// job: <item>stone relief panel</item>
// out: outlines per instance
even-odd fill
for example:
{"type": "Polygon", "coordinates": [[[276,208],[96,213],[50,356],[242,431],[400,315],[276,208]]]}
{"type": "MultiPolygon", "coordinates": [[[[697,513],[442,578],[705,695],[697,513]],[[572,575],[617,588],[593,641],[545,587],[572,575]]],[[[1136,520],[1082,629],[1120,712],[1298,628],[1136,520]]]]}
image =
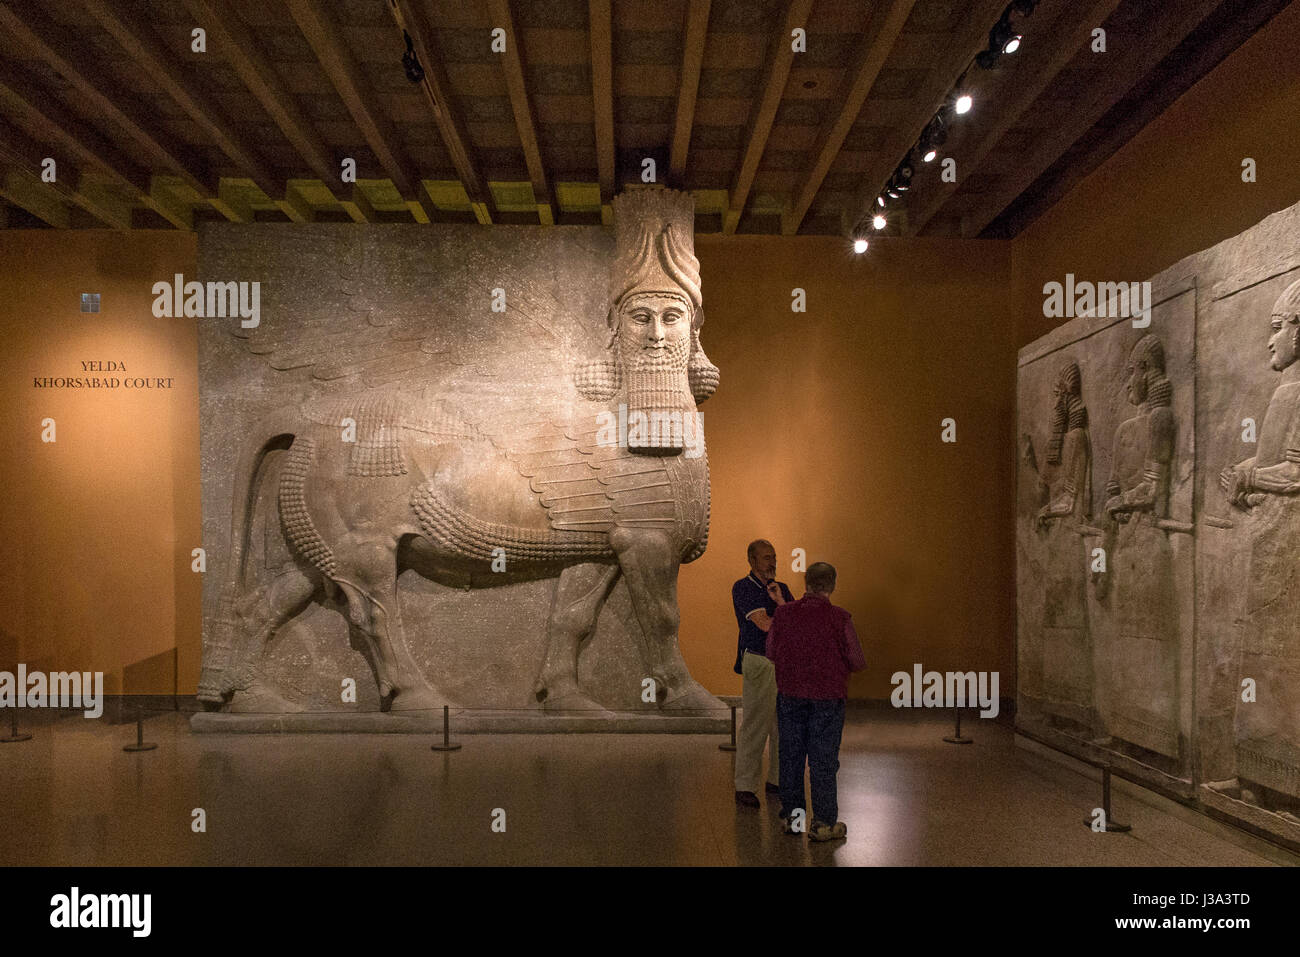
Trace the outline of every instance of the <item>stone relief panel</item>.
{"type": "Polygon", "coordinates": [[[1300,842],[1300,361],[1300,205],[1274,214],[1243,233],[1182,261],[1152,279],[1154,305],[1148,329],[1133,329],[1129,319],[1075,318],[1021,351],[1018,379],[1020,449],[1017,498],[1019,726],[1060,748],[1294,842],[1300,842]],[[1075,380],[1070,368],[1078,368],[1079,407],[1086,408],[1092,467],[1091,512],[1075,509],[1069,518],[1090,557],[1103,550],[1105,570],[1088,563],[1082,616],[1076,579],[1068,578],[1070,546],[1059,544],[1044,527],[1062,521],[1070,498],[1052,442],[1062,426],[1057,396],[1075,380]],[[1066,636],[1092,644],[1091,712],[1062,708],[1052,650],[1066,636]]]}
{"type": "Polygon", "coordinates": [[[1193,582],[1192,508],[1194,447],[1193,330],[1195,296],[1193,290],[1164,288],[1156,295],[1147,328],[1136,329],[1129,318],[1076,320],[1022,355],[1018,385],[1021,442],[1019,531],[1024,562],[1019,570],[1019,669],[1042,674],[1037,696],[1026,688],[1018,720],[1085,756],[1103,753],[1188,787],[1191,777],[1192,586],[1193,582]],[[1036,501],[1025,489],[1037,488],[1036,501]]]}
{"type": "Polygon", "coordinates": [[[205,581],[202,698],[211,708],[237,712],[441,711],[441,706],[600,715],[615,711],[696,713],[722,706],[691,677],[677,645],[677,568],[702,554],[708,541],[709,485],[700,406],[717,388],[718,374],[701,347],[702,301],[689,194],[649,188],[616,196],[614,234],[595,228],[309,225],[248,230],[216,223],[200,231],[201,280],[260,283],[261,324],[211,318],[201,322],[200,359],[204,541],[214,573],[205,581]],[[339,692],[351,680],[353,700],[339,692]]]}

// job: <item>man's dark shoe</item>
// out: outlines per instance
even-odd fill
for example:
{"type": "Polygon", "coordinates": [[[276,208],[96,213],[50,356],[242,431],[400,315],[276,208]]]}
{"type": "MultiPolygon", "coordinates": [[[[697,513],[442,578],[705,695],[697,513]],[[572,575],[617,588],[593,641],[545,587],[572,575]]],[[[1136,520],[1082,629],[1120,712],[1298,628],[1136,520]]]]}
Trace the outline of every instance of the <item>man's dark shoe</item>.
{"type": "Polygon", "coordinates": [[[771,794],[780,794],[780,788],[779,784],[774,784],[768,781],[765,785],[765,792],[771,794]]]}
{"type": "Polygon", "coordinates": [[[756,808],[760,807],[759,799],[755,793],[748,791],[735,791],[735,799],[737,804],[745,807],[756,808]]]}

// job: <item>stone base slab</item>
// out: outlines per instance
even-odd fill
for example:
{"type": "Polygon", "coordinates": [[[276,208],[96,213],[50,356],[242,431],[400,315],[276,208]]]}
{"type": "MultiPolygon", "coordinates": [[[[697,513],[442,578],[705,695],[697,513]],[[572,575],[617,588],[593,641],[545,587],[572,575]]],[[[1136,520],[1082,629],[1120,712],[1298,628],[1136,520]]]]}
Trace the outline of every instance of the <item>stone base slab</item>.
{"type": "MultiPolygon", "coordinates": [[[[570,712],[461,710],[450,713],[450,732],[452,737],[463,734],[516,733],[565,733],[730,734],[730,712],[696,712],[679,715],[643,714],[620,712],[590,713],[570,712]]],[[[344,713],[236,714],[201,711],[190,718],[193,733],[393,733],[440,735],[443,729],[442,714],[344,713]]]]}
{"type": "Polygon", "coordinates": [[[1197,796],[1204,805],[1219,811],[1280,839],[1293,850],[1300,849],[1300,824],[1273,812],[1241,800],[1232,793],[1237,789],[1237,781],[1208,783],[1201,786],[1197,796]]]}

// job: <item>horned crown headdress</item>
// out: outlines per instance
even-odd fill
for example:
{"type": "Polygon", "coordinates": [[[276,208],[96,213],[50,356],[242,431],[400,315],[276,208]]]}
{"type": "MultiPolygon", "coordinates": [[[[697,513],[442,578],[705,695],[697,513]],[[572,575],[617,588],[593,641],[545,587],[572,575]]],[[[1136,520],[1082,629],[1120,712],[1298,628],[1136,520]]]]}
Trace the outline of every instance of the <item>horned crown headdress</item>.
{"type": "MultiPolygon", "coordinates": [[[[687,372],[691,393],[700,404],[715,392],[719,381],[719,370],[707,359],[698,337],[703,320],[702,297],[699,262],[693,251],[694,219],[694,199],[689,193],[658,187],[628,190],[612,198],[615,223],[615,254],[610,273],[610,307],[607,319],[610,335],[605,348],[612,349],[619,327],[618,308],[632,294],[656,292],[679,296],[691,307],[691,346],[687,372]]],[[[621,372],[616,355],[581,364],[575,372],[575,383],[585,398],[601,400],[611,398],[621,387],[621,372]]]]}

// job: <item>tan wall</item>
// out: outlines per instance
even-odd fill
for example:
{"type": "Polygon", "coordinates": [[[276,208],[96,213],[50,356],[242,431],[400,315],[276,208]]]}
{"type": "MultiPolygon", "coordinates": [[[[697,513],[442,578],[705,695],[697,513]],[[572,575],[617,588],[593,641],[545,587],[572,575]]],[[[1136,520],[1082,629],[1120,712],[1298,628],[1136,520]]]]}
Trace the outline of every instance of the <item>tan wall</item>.
{"type": "Polygon", "coordinates": [[[1087,281],[1142,281],[1187,256],[1243,231],[1270,214],[1300,201],[1300,57],[1296,56],[1296,38],[1300,36],[1300,4],[1292,3],[1013,241],[1013,270],[1023,306],[1018,312],[1017,345],[1030,343],[1064,320],[1044,318],[1042,285],[1050,281],[1063,282],[1067,272],[1087,281]],[[1248,156],[1257,162],[1257,183],[1242,182],[1242,160],[1248,156]]]}
{"type": "Polygon", "coordinates": [[[190,550],[199,543],[197,348],[194,321],[157,319],[151,313],[151,284],[179,272],[193,274],[196,251],[195,236],[176,232],[140,232],[11,230],[0,232],[0,324],[4,337],[0,368],[8,443],[0,460],[0,630],[0,668],[21,660],[33,669],[105,671],[106,692],[170,693],[178,675],[181,691],[192,691],[197,681],[200,578],[190,570],[190,550]],[[174,377],[171,390],[34,388],[34,376],[174,377]],[[82,372],[82,361],[123,362],[127,372],[82,372]],[[80,293],[100,292],[101,313],[81,314],[80,293]],[[55,419],[56,442],[41,442],[42,419],[55,419]]]}

